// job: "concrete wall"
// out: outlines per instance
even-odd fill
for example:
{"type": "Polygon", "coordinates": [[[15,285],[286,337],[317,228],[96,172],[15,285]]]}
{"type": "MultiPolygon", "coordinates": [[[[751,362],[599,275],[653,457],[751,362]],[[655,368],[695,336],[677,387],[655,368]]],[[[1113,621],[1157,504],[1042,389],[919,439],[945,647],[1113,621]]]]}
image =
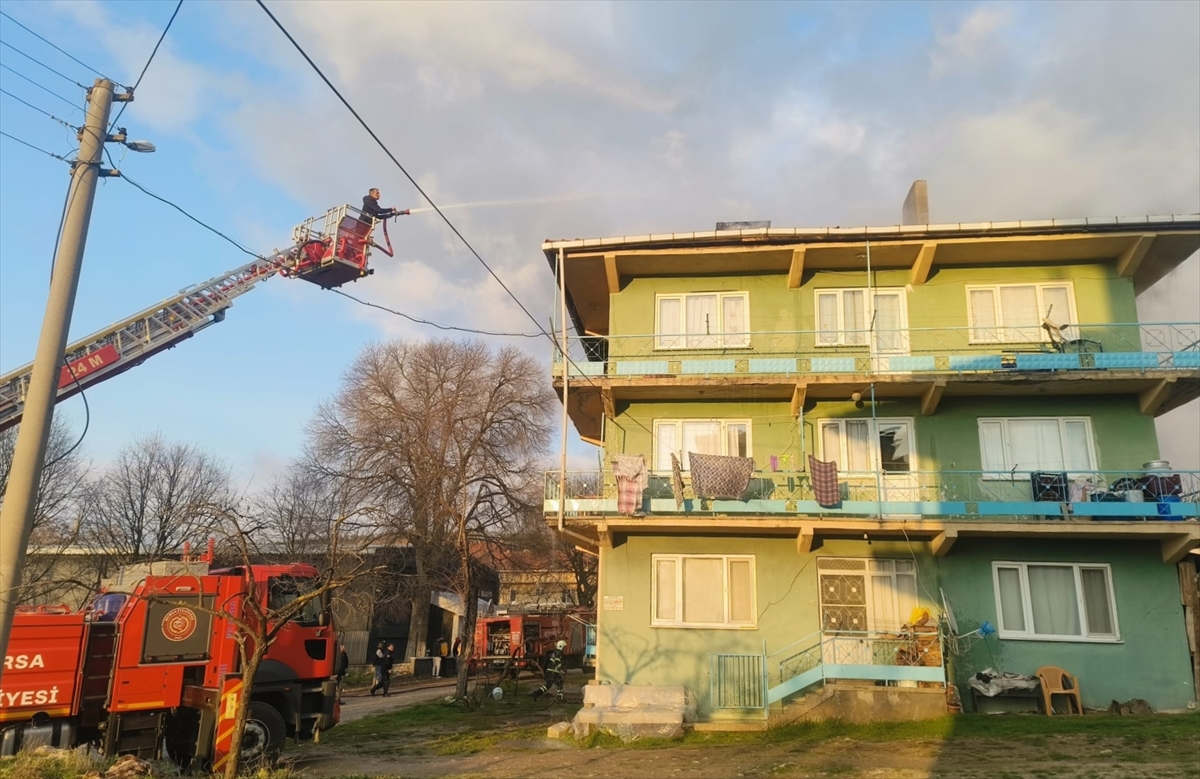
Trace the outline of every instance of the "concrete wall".
{"type": "Polygon", "coordinates": [[[1157,709],[1182,709],[1195,698],[1175,566],[1162,563],[1158,543],[1022,540],[1018,541],[960,540],[946,558],[932,558],[925,543],[829,541],[810,555],[797,554],[794,539],[685,536],[632,536],[601,552],[601,599],[621,597],[621,610],[600,610],[598,679],[615,684],[685,685],[696,697],[700,719],[711,717],[709,664],[712,653],[752,654],[780,649],[820,629],[816,558],[823,556],[917,559],[920,604],[940,614],[939,587],[945,589],[963,633],[976,629],[983,620],[998,624],[990,563],[994,560],[1073,562],[1103,562],[1111,564],[1122,643],[1114,644],[1002,640],[994,636],[973,643],[970,652],[954,661],[956,680],[970,705],[966,682],[971,675],[988,667],[1032,675],[1042,665],[1061,665],[1079,678],[1085,705],[1100,708],[1113,699],[1145,698],[1157,709]],[[722,630],[651,627],[651,555],[656,554],[755,554],[758,623],[754,629],[722,630]]]}
{"type": "Polygon", "coordinates": [[[971,700],[966,683],[972,674],[987,667],[1030,675],[1043,665],[1060,666],[1078,677],[1085,707],[1106,707],[1112,700],[1145,699],[1158,710],[1179,710],[1197,698],[1192,677],[1176,566],[1163,563],[1158,542],[1108,542],[1084,540],[1056,541],[962,539],[939,564],[938,574],[963,633],[977,629],[983,620],[998,624],[991,565],[992,561],[1103,562],[1111,565],[1121,642],[1113,644],[1035,641],[991,638],[973,643],[971,650],[956,662],[955,675],[967,706],[971,700]]]}

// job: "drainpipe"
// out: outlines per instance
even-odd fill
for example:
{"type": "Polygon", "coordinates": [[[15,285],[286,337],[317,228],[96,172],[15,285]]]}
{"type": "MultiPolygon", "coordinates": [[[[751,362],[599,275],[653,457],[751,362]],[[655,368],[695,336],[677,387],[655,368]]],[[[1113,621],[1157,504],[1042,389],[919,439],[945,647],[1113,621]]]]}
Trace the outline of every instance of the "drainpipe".
{"type": "Polygon", "coordinates": [[[560,460],[558,513],[557,524],[559,532],[564,532],[565,501],[566,497],[565,486],[567,451],[567,429],[569,421],[568,404],[569,364],[567,337],[567,312],[565,295],[564,250],[560,247],[558,251],[557,266],[559,281],[561,339],[560,343],[561,363],[563,369],[562,416],[562,439],[560,460]]]}
{"type": "MultiPolygon", "coordinates": [[[[870,300],[870,320],[868,336],[869,360],[872,375],[876,369],[876,354],[874,332],[876,321],[876,309],[874,295],[874,288],[871,264],[870,240],[866,240],[866,261],[868,288],[868,296],[870,300]]],[[[879,436],[876,405],[875,382],[869,384],[871,411],[871,434],[874,438],[873,452],[879,447],[879,436]]],[[[877,518],[882,521],[882,462],[876,462],[874,470],[876,485],[877,511],[877,518]]]]}

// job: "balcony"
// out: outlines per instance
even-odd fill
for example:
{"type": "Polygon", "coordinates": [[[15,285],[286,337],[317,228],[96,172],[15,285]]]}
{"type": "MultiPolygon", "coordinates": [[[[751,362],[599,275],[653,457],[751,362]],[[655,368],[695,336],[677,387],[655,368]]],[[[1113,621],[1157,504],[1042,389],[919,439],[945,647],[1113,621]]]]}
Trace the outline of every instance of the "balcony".
{"type": "MultiPolygon", "coordinates": [[[[1071,537],[1148,538],[1164,542],[1164,556],[1177,557],[1200,545],[1200,525],[1197,521],[1200,498],[1200,471],[1176,471],[1166,475],[1139,471],[1047,472],[922,471],[901,473],[839,474],[840,501],[832,507],[818,504],[809,472],[756,471],[741,500],[709,500],[695,497],[685,473],[682,505],[678,505],[672,490],[670,474],[652,473],[641,503],[634,515],[618,515],[616,481],[611,471],[567,471],[563,521],[596,536],[616,532],[700,532],[796,535],[801,545],[811,549],[819,536],[937,538],[943,555],[960,535],[1041,535],[1071,537]]],[[[544,513],[548,520],[558,519],[560,507],[560,472],[545,474],[544,513]]]]}
{"type": "MultiPolygon", "coordinates": [[[[920,398],[922,414],[934,414],[942,397],[962,396],[1121,394],[1138,396],[1143,413],[1158,415],[1200,396],[1200,323],[1073,325],[1060,328],[1026,327],[969,327],[850,331],[778,331],[708,335],[660,335],[587,336],[568,340],[571,415],[584,439],[599,441],[602,416],[613,416],[616,402],[651,399],[733,399],[790,400],[796,407],[807,399],[844,399],[870,382],[879,398],[920,398]]],[[[556,387],[562,387],[563,361],[556,352],[552,369],[556,387]]]]}

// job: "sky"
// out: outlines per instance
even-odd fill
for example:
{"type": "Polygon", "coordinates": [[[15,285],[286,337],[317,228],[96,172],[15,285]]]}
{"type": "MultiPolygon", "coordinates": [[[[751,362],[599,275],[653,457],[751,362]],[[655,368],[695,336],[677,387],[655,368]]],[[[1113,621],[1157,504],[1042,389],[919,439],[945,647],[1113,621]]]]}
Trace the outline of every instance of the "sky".
{"type": "MultiPolygon", "coordinates": [[[[707,230],[718,220],[771,219],[775,226],[894,225],[912,179],[928,180],[932,222],[959,222],[1200,212],[1200,4],[1194,3],[559,3],[267,3],[438,204],[528,200],[445,212],[545,328],[553,312],[553,279],[539,246],[544,239],[707,230]]],[[[186,1],[122,120],[131,137],[155,142],[156,154],[114,153],[119,169],[259,252],[286,247],[294,224],[378,186],[385,206],[427,205],[254,3],[186,1]]],[[[86,394],[59,407],[78,430],[89,419],[84,450],[102,464],[135,435],[160,431],[169,439],[197,443],[225,459],[241,484],[261,488],[303,450],[306,422],[365,344],[386,338],[432,338],[436,332],[299,282],[276,278],[236,301],[225,322],[86,394]]],[[[107,180],[97,194],[71,332],[74,340],[243,262],[244,254],[119,180],[107,180]]],[[[433,213],[403,217],[392,229],[396,258],[375,257],[376,274],[346,288],[357,297],[436,322],[508,332],[530,332],[534,325],[433,213]]],[[[64,163],[0,138],[0,371],[32,360],[46,295],[55,232],[68,180],[64,163]]],[[[174,2],[5,2],[0,9],[120,83],[133,82],[173,10],[174,2]]],[[[70,77],[63,79],[2,46],[0,61],[70,100],[65,102],[2,70],[2,88],[69,122],[80,123],[82,90],[96,75],[1,18],[0,38],[70,77]]],[[[1195,256],[1138,301],[1143,320],[1200,322],[1200,260],[1195,256]]],[[[0,96],[0,130],[61,155],[74,146],[68,130],[7,96],[0,96]]],[[[1200,468],[1200,413],[1194,404],[1158,419],[1164,455],[1178,467],[1200,468]]],[[[572,461],[594,464],[594,450],[573,441],[572,461]]],[[[546,342],[510,339],[548,362],[546,342]]]]}

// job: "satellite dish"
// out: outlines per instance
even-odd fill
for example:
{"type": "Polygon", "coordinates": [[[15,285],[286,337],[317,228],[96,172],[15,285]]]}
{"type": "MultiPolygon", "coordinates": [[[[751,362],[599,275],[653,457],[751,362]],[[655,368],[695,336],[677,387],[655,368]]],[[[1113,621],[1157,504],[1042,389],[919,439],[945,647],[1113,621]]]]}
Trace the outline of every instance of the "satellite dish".
{"type": "Polygon", "coordinates": [[[943,612],[946,618],[952,634],[958,635],[959,631],[956,619],[943,588],[939,588],[943,607],[943,612]]]}

